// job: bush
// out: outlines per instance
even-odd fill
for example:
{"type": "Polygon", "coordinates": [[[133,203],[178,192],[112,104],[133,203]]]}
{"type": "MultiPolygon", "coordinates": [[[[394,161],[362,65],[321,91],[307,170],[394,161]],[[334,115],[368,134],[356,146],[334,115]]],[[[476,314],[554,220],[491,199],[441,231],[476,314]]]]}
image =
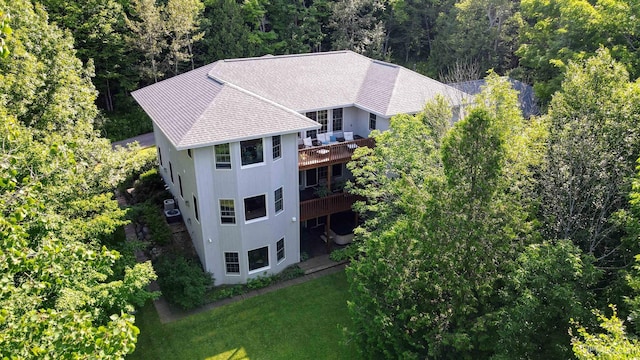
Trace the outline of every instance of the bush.
{"type": "Polygon", "coordinates": [[[261,276],[248,280],[247,284],[246,285],[248,289],[252,289],[253,290],[263,288],[268,286],[275,282],[276,282],[277,278],[275,274],[270,276],[261,276]]]}
{"type": "Polygon", "coordinates": [[[172,236],[171,230],[164,218],[164,215],[159,207],[149,202],[135,205],[129,209],[128,218],[135,222],[145,224],[149,231],[150,240],[159,245],[170,244],[172,236]]]}
{"type": "Polygon", "coordinates": [[[293,279],[304,275],[304,270],[300,269],[297,265],[292,265],[283,270],[282,272],[278,274],[278,277],[279,281],[285,281],[293,279]]]}
{"type": "Polygon", "coordinates": [[[147,201],[159,206],[162,206],[165,199],[172,198],[172,194],[165,189],[165,185],[162,178],[158,172],[157,168],[153,168],[140,175],[138,180],[134,182],[133,199],[132,198],[133,203],[138,203],[147,201]]]}
{"type": "Polygon", "coordinates": [[[350,259],[354,257],[355,253],[355,247],[350,245],[346,247],[341,249],[337,249],[331,252],[330,256],[329,257],[332,261],[339,262],[345,261],[350,259]]]}
{"type": "Polygon", "coordinates": [[[203,304],[205,299],[206,292],[213,282],[213,279],[209,273],[204,272],[199,264],[193,261],[180,256],[173,257],[163,256],[157,262],[154,267],[158,276],[158,280],[162,293],[169,302],[178,306],[184,309],[191,309],[203,304]]]}

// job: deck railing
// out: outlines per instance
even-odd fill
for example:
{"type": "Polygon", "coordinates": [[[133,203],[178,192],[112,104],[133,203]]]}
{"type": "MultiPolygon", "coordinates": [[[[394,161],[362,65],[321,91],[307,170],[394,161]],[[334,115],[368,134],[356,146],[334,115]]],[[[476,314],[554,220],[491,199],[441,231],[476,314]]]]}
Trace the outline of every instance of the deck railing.
{"type": "Polygon", "coordinates": [[[361,197],[346,193],[337,193],[339,194],[334,194],[324,197],[300,202],[300,221],[303,221],[344,211],[350,210],[354,202],[361,199],[361,197]]]}
{"type": "Polygon", "coordinates": [[[355,149],[362,146],[373,147],[375,142],[370,138],[364,138],[351,141],[340,142],[333,144],[312,147],[301,149],[299,151],[299,171],[321,166],[326,166],[338,163],[343,163],[349,161],[355,149]]]}

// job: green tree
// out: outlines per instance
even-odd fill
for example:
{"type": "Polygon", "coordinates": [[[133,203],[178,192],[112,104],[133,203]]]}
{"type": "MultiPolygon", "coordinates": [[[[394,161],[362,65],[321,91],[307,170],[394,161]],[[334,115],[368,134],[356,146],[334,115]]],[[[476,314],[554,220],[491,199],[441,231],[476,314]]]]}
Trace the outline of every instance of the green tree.
{"type": "Polygon", "coordinates": [[[194,45],[195,49],[194,54],[196,61],[201,64],[207,64],[217,60],[228,58],[239,58],[262,54],[253,54],[253,48],[250,44],[249,39],[251,32],[249,25],[246,24],[243,12],[242,5],[235,0],[207,0],[205,3],[205,8],[201,27],[204,31],[203,39],[194,45]]]}
{"type": "Polygon", "coordinates": [[[638,22],[633,20],[640,15],[640,3],[619,0],[610,1],[566,0],[556,1],[544,0],[522,0],[521,11],[524,22],[520,35],[520,46],[516,53],[520,58],[521,72],[531,77],[539,100],[547,103],[555,91],[559,90],[566,68],[571,61],[580,61],[594,55],[600,46],[605,46],[611,49],[611,56],[624,65],[634,79],[640,74],[638,50],[640,45],[638,36],[640,29],[638,22]]]}
{"type": "Polygon", "coordinates": [[[370,57],[381,59],[387,55],[384,48],[385,28],[381,19],[381,12],[384,8],[384,4],[378,0],[340,0],[333,3],[330,24],[333,34],[332,45],[334,50],[351,50],[370,57]]]}
{"type": "Polygon", "coordinates": [[[474,109],[465,120],[458,121],[444,138],[439,151],[434,140],[439,132],[429,129],[423,121],[424,115],[413,117],[405,116],[392,118],[390,131],[376,135],[376,149],[359,149],[349,167],[356,177],[351,191],[368,199],[357,206],[367,221],[358,232],[360,257],[353,260],[348,270],[351,296],[349,307],[355,326],[353,335],[366,358],[418,357],[457,358],[464,356],[481,356],[486,350],[483,343],[484,315],[495,309],[492,304],[507,264],[514,260],[516,252],[524,238],[521,205],[505,196],[509,181],[502,177],[506,159],[504,142],[509,136],[486,109],[474,109]]]}
{"type": "Polygon", "coordinates": [[[640,111],[638,106],[640,93],[637,84],[628,82],[628,74],[622,65],[614,61],[607,50],[600,50],[596,56],[580,63],[570,63],[561,90],[553,97],[547,117],[549,124],[549,137],[545,162],[541,175],[541,217],[546,238],[570,239],[586,253],[595,256],[598,267],[617,268],[629,265],[632,259],[626,251],[622,239],[624,229],[619,225],[614,215],[617,211],[629,208],[625,195],[629,193],[636,160],[640,154],[640,136],[637,131],[640,111]]]}
{"type": "Polygon", "coordinates": [[[199,0],[169,0],[165,8],[165,28],[171,40],[168,45],[169,55],[169,64],[172,65],[174,75],[179,74],[179,64],[184,61],[190,61],[192,71],[195,67],[193,59],[193,44],[203,38],[205,32],[198,32],[201,14],[204,9],[204,4],[199,0]]]}
{"type": "Polygon", "coordinates": [[[11,24],[14,31],[5,43],[12,51],[12,55],[0,62],[0,213],[0,329],[0,358],[120,358],[134,350],[138,330],[134,325],[133,308],[152,296],[144,287],[155,277],[150,263],[123,266],[118,274],[112,271],[121,254],[105,247],[106,242],[114,242],[114,230],[125,223],[123,210],[119,209],[110,191],[126,174],[127,154],[123,151],[113,153],[107,140],[97,138],[92,123],[97,111],[94,102],[96,93],[82,64],[76,57],[70,35],[49,24],[45,10],[24,0],[0,1],[0,9],[16,16],[11,24]]]}
{"type": "Polygon", "coordinates": [[[504,0],[485,0],[481,1],[461,0],[456,3],[449,12],[441,12],[438,18],[433,48],[429,61],[435,73],[446,73],[452,71],[450,66],[461,59],[478,64],[481,74],[492,68],[503,73],[517,65],[517,59],[514,54],[518,46],[518,35],[522,22],[519,12],[519,2],[504,0]]]}
{"type": "Polygon", "coordinates": [[[139,66],[142,79],[157,82],[159,77],[164,76],[158,67],[161,60],[161,55],[168,45],[165,38],[165,23],[163,17],[164,5],[157,5],[155,0],[132,0],[130,6],[131,18],[126,18],[126,23],[132,34],[126,38],[131,47],[138,50],[141,54],[144,60],[139,66]]]}
{"type": "Polygon", "coordinates": [[[609,318],[599,312],[594,312],[600,320],[600,327],[606,332],[599,334],[592,334],[588,332],[586,328],[579,326],[577,329],[577,335],[572,337],[572,343],[574,355],[581,360],[601,360],[636,359],[640,357],[640,342],[636,339],[627,335],[625,331],[624,322],[617,317],[616,309],[612,305],[613,315],[609,318]]]}
{"type": "Polygon", "coordinates": [[[90,0],[83,2],[74,2],[55,0],[45,0],[40,3],[45,7],[50,19],[60,27],[67,29],[73,34],[78,57],[86,64],[92,63],[96,72],[93,82],[99,93],[99,105],[105,110],[110,112],[115,110],[115,93],[122,92],[136,84],[138,80],[136,73],[130,70],[129,65],[132,59],[126,52],[125,36],[128,30],[124,21],[124,10],[119,2],[112,0],[90,0]]]}
{"type": "Polygon", "coordinates": [[[594,303],[593,295],[589,290],[597,281],[599,273],[593,265],[593,260],[586,256],[569,239],[530,245],[520,254],[514,266],[505,277],[505,284],[500,293],[500,300],[503,305],[496,311],[494,321],[487,322],[496,327],[490,331],[498,335],[492,337],[496,341],[491,347],[495,352],[494,359],[521,359],[544,358],[551,359],[570,358],[571,350],[567,345],[570,341],[570,336],[567,331],[573,320],[590,321],[589,307],[594,303]]]}

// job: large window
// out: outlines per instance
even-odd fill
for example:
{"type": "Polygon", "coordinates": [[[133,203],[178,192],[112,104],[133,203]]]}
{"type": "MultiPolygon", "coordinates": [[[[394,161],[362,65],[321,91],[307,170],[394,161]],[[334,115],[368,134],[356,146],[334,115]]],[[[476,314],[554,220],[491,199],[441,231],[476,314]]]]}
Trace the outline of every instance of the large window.
{"type": "Polygon", "coordinates": [[[240,274],[239,256],[237,252],[225,252],[225,259],[226,273],[231,274],[240,274]]]}
{"type": "Polygon", "coordinates": [[[170,161],[169,164],[170,178],[173,185],[174,182],[174,176],[172,167],[172,163],[170,161]]]}
{"type": "Polygon", "coordinates": [[[236,222],[234,199],[220,199],[220,215],[222,224],[235,224],[236,222]]]}
{"type": "Polygon", "coordinates": [[[224,144],[215,145],[215,156],[216,168],[221,169],[231,169],[231,160],[230,147],[228,143],[224,144]]]}
{"type": "Polygon", "coordinates": [[[266,195],[260,195],[244,199],[245,213],[245,220],[247,221],[260,218],[266,216],[266,195]]]}
{"type": "Polygon", "coordinates": [[[241,141],[240,143],[241,147],[241,151],[242,165],[249,165],[263,162],[263,144],[262,139],[251,139],[253,140],[241,141]]]}
{"type": "Polygon", "coordinates": [[[285,257],[284,238],[281,238],[277,243],[277,260],[278,262],[282,261],[285,257]]]}
{"type": "Polygon", "coordinates": [[[341,108],[337,109],[333,109],[333,126],[332,130],[335,131],[341,131],[343,128],[343,110],[344,109],[341,108]]]}
{"type": "Polygon", "coordinates": [[[372,113],[370,113],[369,118],[369,130],[374,130],[376,129],[376,125],[377,119],[376,115],[372,113]]]}
{"type": "Polygon", "coordinates": [[[283,210],[283,189],[281,186],[279,189],[275,190],[274,195],[275,208],[275,212],[277,213],[283,210]]]}
{"type": "Polygon", "coordinates": [[[281,156],[281,137],[282,136],[278,135],[272,137],[272,145],[273,155],[273,159],[279,159],[281,156]]]}
{"type": "Polygon", "coordinates": [[[249,270],[250,271],[256,270],[268,267],[269,265],[268,247],[264,247],[255,249],[248,252],[248,256],[249,270]]]}
{"type": "Polygon", "coordinates": [[[307,132],[308,136],[315,137],[317,133],[326,133],[328,130],[328,110],[320,110],[322,111],[306,112],[305,116],[315,121],[316,121],[322,125],[321,129],[307,132]],[[310,136],[309,134],[314,134],[310,136]]]}
{"type": "Polygon", "coordinates": [[[181,198],[185,199],[184,198],[183,191],[182,180],[181,182],[181,177],[178,173],[178,179],[180,194],[181,198]]]}

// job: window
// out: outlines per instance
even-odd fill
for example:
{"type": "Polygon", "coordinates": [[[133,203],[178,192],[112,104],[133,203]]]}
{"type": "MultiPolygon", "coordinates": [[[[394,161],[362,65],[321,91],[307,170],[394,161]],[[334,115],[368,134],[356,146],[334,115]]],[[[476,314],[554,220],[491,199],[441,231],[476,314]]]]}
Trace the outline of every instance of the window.
{"type": "Polygon", "coordinates": [[[328,130],[328,111],[326,110],[322,110],[320,111],[308,112],[304,115],[311,119],[320,123],[322,127],[318,130],[313,130],[314,134],[312,137],[316,138],[315,137],[316,132],[317,133],[326,133],[328,130]]]}
{"type": "Polygon", "coordinates": [[[326,110],[321,110],[323,111],[318,111],[318,115],[317,120],[322,126],[318,131],[320,133],[326,133],[328,130],[328,111],[326,110]]]}
{"type": "Polygon", "coordinates": [[[322,178],[323,179],[326,180],[328,177],[328,167],[319,167],[321,168],[317,168],[317,173],[318,179],[320,182],[322,178]]]}
{"type": "Polygon", "coordinates": [[[178,179],[180,194],[180,195],[184,200],[183,192],[183,188],[182,184],[181,177],[182,176],[178,175],[178,179]]]}
{"type": "Polygon", "coordinates": [[[173,173],[172,166],[171,162],[169,162],[169,166],[170,176],[171,182],[174,183],[174,177],[173,173]]]}
{"type": "Polygon", "coordinates": [[[240,274],[239,256],[237,252],[225,252],[225,258],[226,272],[229,274],[240,274]]]}
{"type": "Polygon", "coordinates": [[[376,129],[376,122],[377,118],[375,114],[371,113],[370,112],[369,119],[369,130],[373,130],[376,129]]]}
{"type": "Polygon", "coordinates": [[[282,261],[285,257],[284,241],[284,237],[277,242],[277,260],[278,262],[282,261]]]}
{"type": "Polygon", "coordinates": [[[242,165],[244,166],[263,162],[263,148],[262,139],[251,139],[253,140],[241,141],[240,143],[241,147],[241,151],[242,165]]]}
{"type": "Polygon", "coordinates": [[[255,249],[248,252],[249,271],[251,271],[264,268],[269,266],[268,247],[264,247],[255,249]]]}
{"type": "Polygon", "coordinates": [[[274,194],[275,208],[275,212],[277,213],[283,210],[283,189],[281,186],[279,189],[275,190],[274,194]]]}
{"type": "Polygon", "coordinates": [[[309,130],[311,131],[307,131],[307,136],[313,138],[313,139],[317,138],[317,135],[318,131],[316,130],[309,130]]]}
{"type": "Polygon", "coordinates": [[[332,168],[332,173],[333,177],[342,177],[343,173],[343,169],[342,164],[334,164],[332,168]]]}
{"type": "Polygon", "coordinates": [[[332,130],[335,131],[341,131],[343,128],[343,110],[344,109],[341,108],[337,109],[333,109],[333,125],[332,130]]]}
{"type": "Polygon", "coordinates": [[[192,151],[191,149],[187,149],[187,154],[189,158],[192,158],[192,151]]]}
{"type": "Polygon", "coordinates": [[[281,156],[281,136],[279,135],[277,136],[273,136],[272,139],[273,157],[274,161],[275,159],[279,159],[281,156]]]}
{"type": "Polygon", "coordinates": [[[193,201],[194,211],[194,215],[196,220],[199,221],[199,216],[197,200],[195,196],[196,195],[192,195],[193,201]]]}
{"type": "Polygon", "coordinates": [[[216,169],[231,169],[231,160],[230,147],[228,143],[224,144],[215,145],[214,149],[215,155],[216,169]]]}
{"type": "Polygon", "coordinates": [[[162,157],[161,148],[159,147],[156,149],[158,150],[158,154],[160,166],[164,165],[163,164],[162,157]]]}
{"type": "Polygon", "coordinates": [[[224,199],[220,199],[220,208],[221,224],[236,224],[235,211],[234,200],[224,199]]]}
{"type": "Polygon", "coordinates": [[[245,221],[247,221],[263,217],[266,217],[266,195],[260,195],[244,199],[245,213],[245,221]]]}

